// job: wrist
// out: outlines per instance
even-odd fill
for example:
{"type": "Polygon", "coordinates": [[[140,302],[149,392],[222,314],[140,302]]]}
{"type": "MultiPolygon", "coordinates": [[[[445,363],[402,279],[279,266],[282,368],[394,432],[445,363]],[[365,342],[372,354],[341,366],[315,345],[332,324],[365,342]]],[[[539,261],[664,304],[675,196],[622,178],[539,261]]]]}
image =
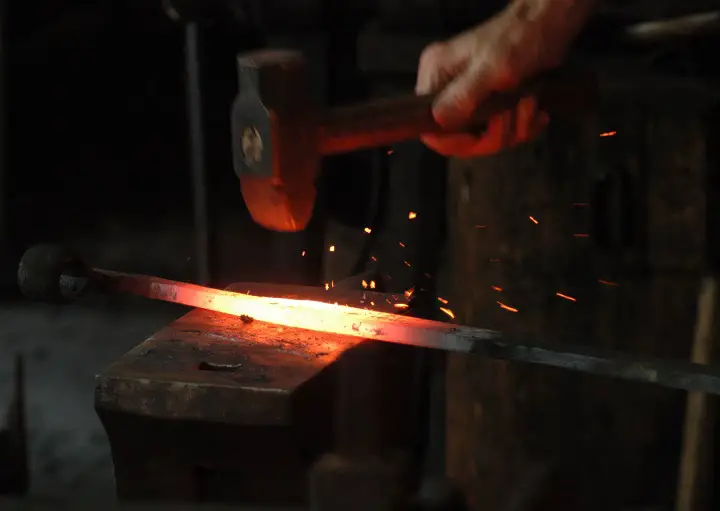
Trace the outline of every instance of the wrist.
{"type": "Polygon", "coordinates": [[[538,56],[550,66],[560,64],[569,46],[580,31],[593,10],[597,0],[513,0],[501,14],[512,25],[517,27],[525,50],[534,53],[533,49],[541,52],[538,56]],[[537,48],[528,48],[533,43],[537,48]]]}

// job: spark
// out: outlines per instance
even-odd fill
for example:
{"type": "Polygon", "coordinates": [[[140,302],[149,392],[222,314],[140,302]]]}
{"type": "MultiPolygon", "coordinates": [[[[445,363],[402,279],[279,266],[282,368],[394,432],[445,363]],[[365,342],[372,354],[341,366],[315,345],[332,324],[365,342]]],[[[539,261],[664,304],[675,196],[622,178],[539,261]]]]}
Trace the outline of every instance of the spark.
{"type": "Polygon", "coordinates": [[[455,315],[452,310],[442,307],[440,307],[440,310],[447,315],[452,319],[455,319],[455,315]]]}
{"type": "Polygon", "coordinates": [[[411,267],[411,264],[409,262],[405,261],[403,261],[404,263],[407,267],[411,267]]]}
{"type": "Polygon", "coordinates": [[[371,289],[375,289],[376,288],[376,284],[374,280],[371,280],[369,284],[369,285],[371,289]]]}
{"type": "Polygon", "coordinates": [[[478,229],[484,229],[488,227],[484,225],[483,225],[476,225],[475,227],[478,229]]]}
{"type": "Polygon", "coordinates": [[[416,212],[410,211],[408,215],[408,219],[411,220],[417,218],[417,214],[416,212]]]}
{"type": "Polygon", "coordinates": [[[503,291],[503,288],[498,286],[492,286],[492,288],[494,291],[501,292],[503,291]]]}
{"type": "Polygon", "coordinates": [[[406,245],[404,243],[400,242],[398,242],[399,246],[403,248],[405,248],[406,245]]]}
{"type": "Polygon", "coordinates": [[[372,229],[370,227],[366,227],[365,226],[364,231],[366,234],[370,234],[372,233],[372,229]]]}
{"type": "Polygon", "coordinates": [[[500,262],[500,259],[496,258],[491,258],[493,259],[489,259],[489,262],[493,263],[497,263],[500,262]]]}
{"type": "Polygon", "coordinates": [[[404,292],[405,297],[409,299],[413,294],[414,294],[415,290],[414,288],[410,288],[404,292]]]}
{"type": "Polygon", "coordinates": [[[387,154],[388,156],[393,154],[395,152],[391,149],[387,151],[387,154]]]}
{"type": "Polygon", "coordinates": [[[589,236],[589,234],[585,233],[576,233],[572,235],[577,238],[588,238],[589,236]]]}
{"type": "Polygon", "coordinates": [[[366,280],[362,280],[361,284],[363,288],[367,289],[368,285],[368,282],[366,280]]]}
{"type": "Polygon", "coordinates": [[[372,256],[371,255],[371,260],[375,262],[377,262],[377,261],[376,257],[372,256]]]}
{"type": "Polygon", "coordinates": [[[409,305],[404,303],[398,303],[394,304],[394,307],[400,309],[405,309],[409,308],[409,305]]]}
{"type": "Polygon", "coordinates": [[[587,207],[590,205],[587,203],[573,203],[572,206],[575,207],[587,207]]]}
{"type": "Polygon", "coordinates": [[[599,136],[602,137],[611,137],[615,135],[616,135],[617,132],[615,131],[608,131],[610,132],[605,132],[600,134],[599,136]]]}
{"type": "Polygon", "coordinates": [[[438,301],[442,303],[443,304],[447,305],[449,302],[449,301],[441,297],[437,297],[438,301]]]}
{"type": "Polygon", "coordinates": [[[335,246],[333,245],[332,245],[329,247],[329,251],[332,252],[336,251],[335,250],[335,246]]]}
{"type": "Polygon", "coordinates": [[[375,306],[375,304],[372,300],[370,303],[371,306],[375,306]]]}
{"type": "Polygon", "coordinates": [[[556,292],[556,296],[557,296],[564,299],[569,301],[576,302],[577,300],[573,297],[564,294],[559,292],[556,292]]]}
{"type": "Polygon", "coordinates": [[[304,250],[303,249],[301,256],[304,257],[306,255],[306,251],[304,250]]]}
{"type": "Polygon", "coordinates": [[[390,300],[387,298],[385,299],[388,304],[391,304],[390,300]]]}
{"type": "Polygon", "coordinates": [[[334,288],[334,281],[331,281],[331,287],[334,288]]]}
{"type": "Polygon", "coordinates": [[[539,224],[538,220],[536,220],[533,216],[529,216],[530,221],[532,221],[535,225],[539,224]]]}
{"type": "Polygon", "coordinates": [[[604,285],[615,287],[619,286],[619,284],[615,282],[603,280],[598,280],[598,282],[604,285]]]}
{"type": "Polygon", "coordinates": [[[326,291],[328,291],[330,287],[329,285],[330,284],[326,282],[324,286],[326,291]]]}
{"type": "Polygon", "coordinates": [[[499,301],[497,302],[502,309],[512,312],[517,313],[518,311],[518,309],[511,307],[499,301]]]}

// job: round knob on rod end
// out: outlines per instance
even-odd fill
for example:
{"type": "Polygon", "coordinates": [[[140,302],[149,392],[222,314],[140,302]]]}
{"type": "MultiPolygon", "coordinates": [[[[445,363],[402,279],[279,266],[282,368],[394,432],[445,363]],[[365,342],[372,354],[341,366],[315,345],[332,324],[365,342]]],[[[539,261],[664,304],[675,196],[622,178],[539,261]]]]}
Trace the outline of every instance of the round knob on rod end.
{"type": "Polygon", "coordinates": [[[24,297],[31,300],[60,303],[71,301],[81,295],[84,288],[83,282],[88,281],[84,277],[87,273],[85,264],[71,251],[61,246],[49,244],[43,244],[32,247],[25,252],[18,267],[17,280],[20,291],[24,297]]]}

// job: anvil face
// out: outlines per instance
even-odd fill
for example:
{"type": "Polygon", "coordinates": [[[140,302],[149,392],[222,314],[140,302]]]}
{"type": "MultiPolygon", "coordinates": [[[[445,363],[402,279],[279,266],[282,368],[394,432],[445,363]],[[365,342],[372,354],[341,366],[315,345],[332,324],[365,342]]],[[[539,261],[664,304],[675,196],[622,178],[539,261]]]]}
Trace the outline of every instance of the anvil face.
{"type": "MultiPolygon", "coordinates": [[[[164,419],[186,419],[244,425],[289,425],[293,418],[293,405],[309,382],[317,377],[346,351],[362,342],[362,338],[323,333],[248,320],[220,313],[197,309],[189,313],[134,348],[97,377],[96,406],[100,409],[164,419]]],[[[384,293],[357,291],[342,293],[307,287],[240,284],[231,286],[230,290],[252,294],[335,301],[361,307],[372,300],[379,304],[387,304],[384,293]]]]}

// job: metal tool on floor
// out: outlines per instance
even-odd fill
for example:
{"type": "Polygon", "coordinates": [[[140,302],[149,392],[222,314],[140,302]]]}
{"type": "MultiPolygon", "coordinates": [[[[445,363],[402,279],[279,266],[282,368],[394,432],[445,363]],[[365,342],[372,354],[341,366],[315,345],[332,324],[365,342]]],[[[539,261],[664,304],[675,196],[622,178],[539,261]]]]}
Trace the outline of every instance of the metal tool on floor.
{"type": "MultiPolygon", "coordinates": [[[[243,197],[254,220],[267,229],[292,232],[304,230],[311,218],[316,195],[315,184],[320,160],[323,156],[388,145],[418,137],[423,134],[448,132],[434,121],[432,110],[433,96],[410,95],[395,99],[384,99],[323,111],[312,105],[305,60],[302,54],[296,51],[264,50],[238,56],[239,92],[232,109],[232,146],[235,172],[240,179],[243,197]]],[[[545,110],[573,112],[586,100],[588,89],[586,80],[581,80],[579,74],[565,70],[556,70],[521,86],[515,92],[492,95],[481,103],[467,132],[482,133],[487,121],[495,115],[513,108],[522,97],[531,95],[537,98],[541,108],[545,110]]]]}
{"type": "MultiPolygon", "coordinates": [[[[563,345],[547,342],[507,338],[500,332],[421,319],[375,309],[375,301],[369,298],[363,308],[324,301],[322,289],[305,290],[302,296],[293,297],[250,294],[253,284],[248,284],[248,293],[215,289],[154,277],[91,268],[60,247],[41,245],[27,251],[20,264],[18,275],[19,286],[26,297],[41,300],[67,300],[89,292],[122,292],[214,311],[236,316],[240,323],[260,322],[321,333],[465,353],[492,358],[539,364],[592,374],[656,384],[672,388],[720,394],[720,367],[679,361],[647,359],[619,352],[606,352],[580,345],[563,345]]],[[[408,307],[408,303],[384,298],[397,312],[408,307]]]]}
{"type": "Polygon", "coordinates": [[[24,360],[21,354],[16,354],[14,361],[14,368],[12,393],[5,416],[5,422],[0,430],[0,495],[6,495],[23,496],[27,494],[30,484],[30,477],[27,429],[26,425],[24,360]]]}

